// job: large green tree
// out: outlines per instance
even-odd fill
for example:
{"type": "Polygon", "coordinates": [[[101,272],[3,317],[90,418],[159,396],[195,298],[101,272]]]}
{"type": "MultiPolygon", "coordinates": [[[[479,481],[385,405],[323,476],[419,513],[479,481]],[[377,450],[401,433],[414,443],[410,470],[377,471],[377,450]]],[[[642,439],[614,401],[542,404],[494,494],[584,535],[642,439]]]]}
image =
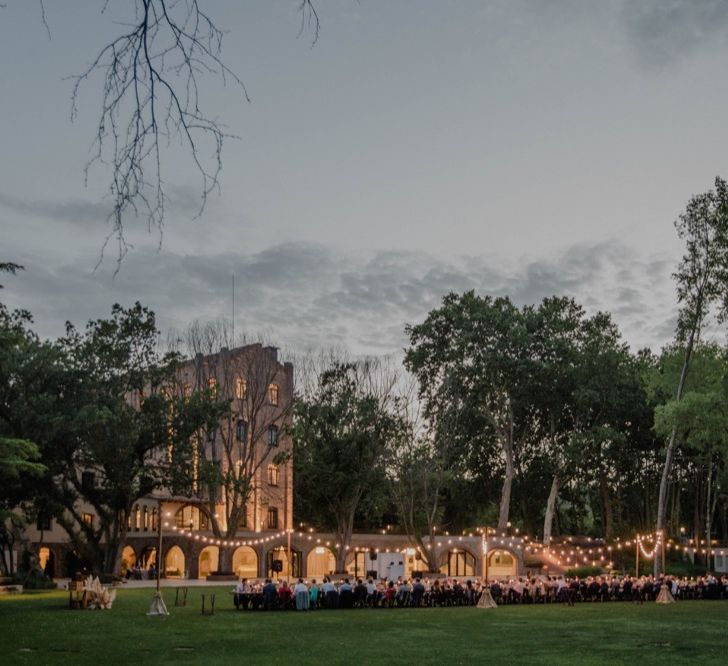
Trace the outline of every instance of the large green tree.
{"type": "Polygon", "coordinates": [[[378,369],[366,361],[358,363],[335,363],[320,374],[316,389],[296,404],[292,429],[294,440],[294,477],[297,487],[305,489],[307,514],[319,527],[333,529],[336,535],[336,571],[343,571],[357,513],[364,505],[375,506],[374,495],[386,490],[385,465],[401,424],[388,406],[392,398],[389,388],[382,392],[372,389],[379,383],[370,379],[378,369]]]}
{"type": "MultiPolygon", "coordinates": [[[[728,186],[723,179],[716,177],[714,189],[691,198],[676,224],[678,235],[685,243],[685,252],[674,276],[676,282],[678,301],[680,305],[676,335],[677,342],[683,347],[684,353],[680,376],[675,393],[675,401],[682,399],[695,345],[707,319],[716,309],[719,321],[724,321],[728,313],[728,186]]],[[[656,533],[664,533],[666,527],[668,492],[673,464],[678,442],[678,429],[676,423],[668,439],[658,498],[656,533]]],[[[660,573],[662,568],[660,558],[655,558],[655,573],[660,573]]]]}

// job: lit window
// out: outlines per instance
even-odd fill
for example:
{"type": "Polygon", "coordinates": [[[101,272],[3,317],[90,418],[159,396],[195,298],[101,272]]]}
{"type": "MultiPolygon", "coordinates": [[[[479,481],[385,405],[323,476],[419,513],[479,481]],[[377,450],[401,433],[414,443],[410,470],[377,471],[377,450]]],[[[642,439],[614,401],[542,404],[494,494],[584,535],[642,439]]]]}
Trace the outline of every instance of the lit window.
{"type": "Polygon", "coordinates": [[[154,531],[158,530],[157,529],[157,511],[156,509],[152,509],[151,516],[151,529],[154,531]]]}
{"type": "Polygon", "coordinates": [[[83,513],[82,516],[82,520],[84,524],[90,527],[93,527],[93,515],[90,513],[83,513]]]}
{"type": "Polygon", "coordinates": [[[135,505],[134,510],[134,529],[138,531],[139,530],[141,529],[141,513],[140,509],[138,505],[135,505]]]}
{"type": "Polygon", "coordinates": [[[279,486],[279,470],[278,466],[274,465],[269,465],[267,469],[268,481],[269,486],[279,486]]]}
{"type": "Polygon", "coordinates": [[[279,389],[278,385],[274,384],[270,384],[268,388],[268,400],[271,405],[278,405],[279,399],[279,389]]]}
{"type": "Polygon", "coordinates": [[[145,506],[143,509],[143,530],[146,531],[149,529],[149,515],[148,508],[145,506]]]}
{"type": "Polygon", "coordinates": [[[277,426],[271,425],[268,429],[268,445],[271,447],[278,447],[278,442],[279,430],[277,426]]]}
{"type": "Polygon", "coordinates": [[[247,393],[247,383],[245,379],[241,378],[236,378],[235,393],[237,400],[245,400],[247,393]]]}
{"type": "Polygon", "coordinates": [[[247,428],[247,424],[243,419],[239,419],[236,424],[236,437],[237,441],[242,442],[246,441],[247,428]]]}
{"type": "Polygon", "coordinates": [[[268,529],[278,529],[278,509],[273,507],[268,509],[268,529]]]}

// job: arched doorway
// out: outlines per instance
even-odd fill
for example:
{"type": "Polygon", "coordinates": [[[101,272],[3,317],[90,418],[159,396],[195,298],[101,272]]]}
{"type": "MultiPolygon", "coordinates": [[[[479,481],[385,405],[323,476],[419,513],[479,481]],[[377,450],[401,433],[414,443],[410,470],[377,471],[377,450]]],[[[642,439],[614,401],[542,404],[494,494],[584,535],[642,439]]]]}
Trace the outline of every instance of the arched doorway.
{"type": "Polygon", "coordinates": [[[456,577],[475,576],[475,557],[469,552],[463,549],[450,549],[441,559],[440,572],[448,576],[456,577]]]}
{"type": "Polygon", "coordinates": [[[209,530],[209,519],[207,514],[196,506],[186,505],[178,509],[175,515],[175,524],[177,528],[192,531],[205,531],[209,530]]]}
{"type": "Polygon", "coordinates": [[[185,556],[180,546],[174,545],[167,550],[164,560],[165,564],[165,576],[168,578],[183,578],[185,571],[185,556]]]}
{"type": "Polygon", "coordinates": [[[293,549],[291,551],[291,566],[289,570],[288,552],[286,547],[281,546],[268,550],[266,565],[267,577],[285,577],[290,576],[296,578],[301,576],[301,552],[293,549]],[[274,571],[274,562],[281,561],[281,571],[274,571]]]}
{"type": "Polygon", "coordinates": [[[232,568],[234,573],[241,578],[258,578],[258,556],[254,549],[248,546],[241,546],[234,551],[232,561],[232,568]]]}
{"type": "Polygon", "coordinates": [[[218,570],[219,550],[218,546],[207,546],[200,553],[198,561],[198,578],[203,579],[218,570]]]}
{"type": "Polygon", "coordinates": [[[503,549],[498,549],[488,553],[488,578],[511,577],[517,575],[517,561],[513,554],[503,549]]]}
{"type": "Polygon", "coordinates": [[[55,576],[55,557],[52,549],[45,547],[41,547],[39,550],[39,566],[46,576],[52,578],[55,576]]]}
{"type": "Polygon", "coordinates": [[[136,565],[137,561],[136,553],[133,547],[127,544],[122,550],[121,561],[121,574],[125,575],[127,571],[131,569],[136,565]]]}
{"type": "Polygon", "coordinates": [[[156,547],[152,546],[147,546],[142,552],[140,559],[141,561],[141,567],[144,569],[149,569],[152,565],[156,566],[157,558],[157,551],[156,547]]]}
{"type": "Polygon", "coordinates": [[[310,551],[307,557],[307,565],[306,569],[308,577],[317,576],[322,576],[332,574],[336,569],[336,559],[333,553],[329,548],[319,546],[310,551]]]}

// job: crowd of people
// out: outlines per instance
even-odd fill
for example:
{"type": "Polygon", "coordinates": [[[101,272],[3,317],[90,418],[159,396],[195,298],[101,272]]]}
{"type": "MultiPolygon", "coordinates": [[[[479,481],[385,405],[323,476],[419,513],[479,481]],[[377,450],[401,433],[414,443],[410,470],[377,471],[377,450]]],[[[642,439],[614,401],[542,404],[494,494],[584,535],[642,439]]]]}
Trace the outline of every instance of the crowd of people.
{"type": "MultiPolygon", "coordinates": [[[[267,579],[261,583],[241,579],[234,591],[234,606],[240,610],[295,610],[370,608],[436,607],[477,605],[486,587],[479,579],[434,579],[422,578],[392,580],[354,579],[345,578],[336,582],[325,576],[321,583],[314,579],[307,583],[300,577],[295,584],[267,579]]],[[[657,600],[663,587],[675,599],[728,599],[728,575],[720,578],[707,574],[698,578],[679,577],[628,576],[599,576],[586,578],[542,575],[518,577],[507,580],[491,580],[488,585],[491,597],[496,604],[524,604],[628,601],[638,603],[657,600]]]]}

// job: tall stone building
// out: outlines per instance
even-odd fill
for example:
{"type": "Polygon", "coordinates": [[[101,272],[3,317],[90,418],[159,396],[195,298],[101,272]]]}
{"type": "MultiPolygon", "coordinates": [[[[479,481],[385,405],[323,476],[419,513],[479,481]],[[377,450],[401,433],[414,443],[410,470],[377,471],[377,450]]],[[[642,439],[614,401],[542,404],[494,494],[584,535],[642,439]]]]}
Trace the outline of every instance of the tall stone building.
{"type": "MultiPolygon", "coordinates": [[[[279,362],[277,348],[252,344],[207,355],[199,354],[181,366],[174,389],[187,396],[197,389],[210,389],[221,398],[231,400],[232,416],[200,434],[192,474],[190,495],[180,496],[164,490],[139,500],[134,506],[128,521],[128,536],[122,553],[121,574],[134,567],[146,570],[157,561],[157,533],[160,519],[164,527],[163,570],[168,576],[203,577],[221,569],[251,576],[261,575],[281,554],[263,548],[273,534],[279,537],[293,526],[292,442],[286,428],[293,402],[293,365],[279,362]],[[229,479],[227,483],[217,484],[209,480],[216,477],[229,479]],[[213,467],[219,474],[209,474],[213,467]]],[[[54,520],[44,520],[28,528],[26,535],[32,544],[40,544],[40,565],[55,576],[68,575],[73,565],[67,534],[54,520]]],[[[79,505],[78,510],[85,520],[92,522],[98,519],[90,507],[79,505]]],[[[159,452],[164,457],[172,452],[159,452]]]]}

